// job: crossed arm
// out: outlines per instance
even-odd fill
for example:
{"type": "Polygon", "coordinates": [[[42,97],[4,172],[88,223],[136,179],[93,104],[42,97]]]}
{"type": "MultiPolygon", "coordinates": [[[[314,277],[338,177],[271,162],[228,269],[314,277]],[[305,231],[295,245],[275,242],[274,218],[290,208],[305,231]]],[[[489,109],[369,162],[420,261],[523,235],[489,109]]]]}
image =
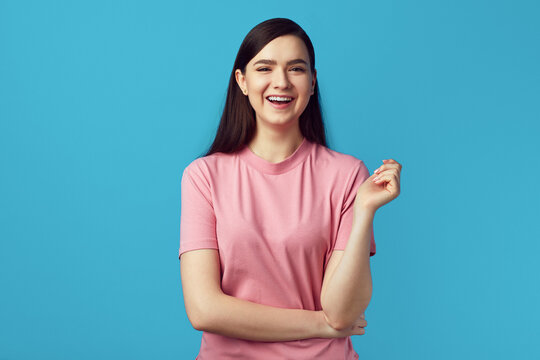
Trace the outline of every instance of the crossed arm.
{"type": "Polygon", "coordinates": [[[321,294],[322,311],[280,308],[259,304],[230,296],[222,292],[220,284],[219,259],[217,250],[211,249],[194,250],[183,253],[180,260],[183,293],[188,318],[195,329],[237,338],[256,341],[286,341],[313,338],[333,338],[364,334],[364,326],[368,325],[363,318],[363,314],[371,298],[371,274],[369,266],[370,237],[373,216],[354,223],[346,249],[333,251],[325,272],[321,294]]]}
{"type": "Polygon", "coordinates": [[[187,315],[191,323],[195,329],[232,337],[256,341],[283,341],[304,339],[321,336],[325,330],[325,320],[322,312],[297,309],[285,309],[255,303],[224,294],[220,287],[219,262],[217,249],[202,249],[186,252],[181,255],[181,262],[182,284],[187,315]]]}

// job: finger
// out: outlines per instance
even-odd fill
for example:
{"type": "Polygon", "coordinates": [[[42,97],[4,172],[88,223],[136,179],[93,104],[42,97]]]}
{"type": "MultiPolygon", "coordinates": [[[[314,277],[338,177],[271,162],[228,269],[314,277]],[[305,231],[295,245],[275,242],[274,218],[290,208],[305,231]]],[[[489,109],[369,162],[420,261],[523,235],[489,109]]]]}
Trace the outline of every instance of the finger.
{"type": "Polygon", "coordinates": [[[399,179],[396,178],[392,175],[386,175],[372,181],[373,184],[378,185],[385,186],[387,190],[388,190],[392,193],[399,193],[400,191],[400,186],[399,179]]]}
{"type": "Polygon", "coordinates": [[[384,159],[386,160],[382,160],[384,164],[397,164],[401,170],[402,166],[399,162],[398,162],[393,159],[384,159]]]}
{"type": "Polygon", "coordinates": [[[398,179],[400,178],[400,173],[399,169],[395,168],[393,168],[389,169],[383,170],[376,174],[373,175],[377,175],[374,177],[379,177],[382,175],[392,175],[398,179]]]}
{"type": "Polygon", "coordinates": [[[375,185],[384,186],[386,190],[390,191],[391,194],[399,194],[400,190],[400,185],[398,179],[397,179],[392,175],[382,175],[378,178],[371,181],[375,185]]]}
{"type": "Polygon", "coordinates": [[[357,333],[360,335],[364,335],[366,332],[367,331],[363,328],[358,328],[357,333]]]}
{"type": "Polygon", "coordinates": [[[390,171],[389,169],[389,174],[394,177],[396,183],[398,188],[399,188],[400,180],[400,170],[398,169],[391,169],[390,171]]]}
{"type": "Polygon", "coordinates": [[[399,172],[401,169],[399,164],[388,163],[382,165],[374,171],[374,174],[380,173],[382,171],[394,168],[396,168],[399,172]]]}
{"type": "Polygon", "coordinates": [[[391,182],[393,181],[397,183],[399,182],[399,177],[393,169],[391,170],[387,170],[378,174],[377,175],[377,176],[372,179],[372,182],[379,184],[385,182],[391,182]]]}
{"type": "Polygon", "coordinates": [[[366,327],[367,325],[367,321],[365,320],[357,320],[354,324],[355,327],[366,327]]]}
{"type": "Polygon", "coordinates": [[[399,169],[395,168],[390,168],[388,169],[380,171],[378,174],[375,175],[392,175],[398,178],[400,177],[400,173],[399,169]]]}
{"type": "Polygon", "coordinates": [[[351,335],[364,335],[365,333],[365,329],[361,328],[356,328],[351,331],[351,335]]]}

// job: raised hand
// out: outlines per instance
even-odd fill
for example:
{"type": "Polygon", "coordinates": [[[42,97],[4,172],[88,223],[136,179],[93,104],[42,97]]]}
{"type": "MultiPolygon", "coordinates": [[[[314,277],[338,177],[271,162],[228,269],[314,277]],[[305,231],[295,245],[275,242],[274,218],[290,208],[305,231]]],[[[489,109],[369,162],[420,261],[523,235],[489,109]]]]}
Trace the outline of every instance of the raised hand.
{"type": "Polygon", "coordinates": [[[369,210],[374,212],[380,207],[395,199],[400,194],[400,173],[403,165],[392,159],[383,160],[383,165],[376,169],[372,175],[362,183],[357,192],[355,203],[355,210],[369,210]]]}

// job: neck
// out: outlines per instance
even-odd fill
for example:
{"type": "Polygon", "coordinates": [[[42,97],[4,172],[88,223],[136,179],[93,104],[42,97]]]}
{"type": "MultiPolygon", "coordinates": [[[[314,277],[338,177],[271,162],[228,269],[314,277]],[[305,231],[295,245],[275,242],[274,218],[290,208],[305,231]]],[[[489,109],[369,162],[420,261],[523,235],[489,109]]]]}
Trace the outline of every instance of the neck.
{"type": "Polygon", "coordinates": [[[294,153],[301,144],[304,138],[298,128],[297,130],[282,134],[272,134],[268,132],[261,131],[257,131],[256,134],[252,140],[248,145],[252,152],[258,156],[272,163],[277,163],[284,160],[294,153]]]}

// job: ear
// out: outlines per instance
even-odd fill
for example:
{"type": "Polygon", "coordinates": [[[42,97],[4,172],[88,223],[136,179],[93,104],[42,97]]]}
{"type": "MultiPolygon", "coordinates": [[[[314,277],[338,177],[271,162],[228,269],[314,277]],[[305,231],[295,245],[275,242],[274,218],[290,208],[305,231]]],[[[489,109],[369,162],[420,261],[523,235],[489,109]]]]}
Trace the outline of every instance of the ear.
{"type": "Polygon", "coordinates": [[[314,93],[314,90],[316,82],[317,71],[318,70],[314,69],[312,77],[312,86],[311,95],[315,94],[314,93]]]}
{"type": "Polygon", "coordinates": [[[235,77],[236,81],[240,88],[240,90],[245,94],[243,95],[247,95],[247,89],[245,76],[242,73],[240,69],[236,69],[235,72],[235,77]]]}

